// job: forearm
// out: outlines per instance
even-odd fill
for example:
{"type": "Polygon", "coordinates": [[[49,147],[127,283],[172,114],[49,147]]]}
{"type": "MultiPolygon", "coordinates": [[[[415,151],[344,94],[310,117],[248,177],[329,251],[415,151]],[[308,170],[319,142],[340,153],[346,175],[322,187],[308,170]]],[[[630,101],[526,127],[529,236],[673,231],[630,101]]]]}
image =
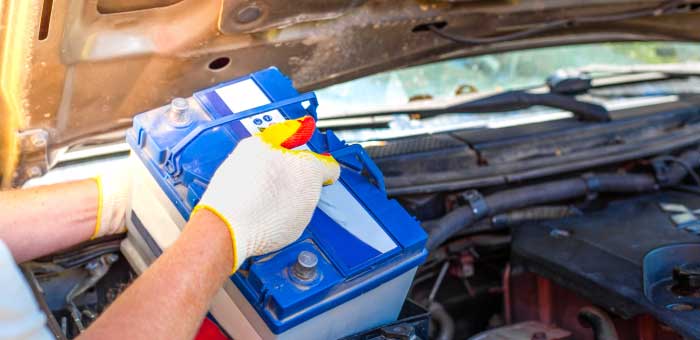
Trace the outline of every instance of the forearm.
{"type": "Polygon", "coordinates": [[[228,227],[217,217],[208,211],[204,210],[194,215],[176,242],[161,255],[105,312],[79,339],[192,339],[208,309],[210,301],[228,276],[233,265],[233,251],[228,227]]]}
{"type": "Polygon", "coordinates": [[[96,227],[98,204],[98,188],[94,179],[58,184],[22,190],[0,191],[0,216],[4,217],[0,225],[0,237],[7,245],[17,262],[21,262],[52,253],[90,239],[96,227]]]}

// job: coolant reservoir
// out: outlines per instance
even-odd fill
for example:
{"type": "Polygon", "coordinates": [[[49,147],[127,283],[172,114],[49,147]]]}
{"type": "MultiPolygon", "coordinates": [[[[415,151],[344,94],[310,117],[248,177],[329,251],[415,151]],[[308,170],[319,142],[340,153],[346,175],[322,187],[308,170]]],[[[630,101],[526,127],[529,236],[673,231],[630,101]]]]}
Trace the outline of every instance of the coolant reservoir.
{"type": "MultiPolygon", "coordinates": [[[[275,253],[248,259],[216,296],[211,306],[211,314],[227,333],[236,339],[334,339],[394,321],[404,301],[417,267],[428,254],[424,248],[426,236],[420,226],[396,201],[387,199],[381,173],[359,145],[347,145],[330,132],[316,131],[308,144],[302,147],[321,153],[330,152],[341,165],[341,176],[337,183],[323,188],[319,205],[300,239],[275,253]]],[[[137,115],[126,137],[132,151],[130,157],[134,181],[128,219],[128,236],[121,249],[132,264],[140,273],[176,239],[214,172],[239,141],[275,122],[314,114],[318,103],[313,93],[299,94],[288,79],[274,67],[194,93],[193,97],[176,99],[169,105],[137,115]]],[[[236,188],[229,188],[231,195],[237,195],[236,188]]]]}

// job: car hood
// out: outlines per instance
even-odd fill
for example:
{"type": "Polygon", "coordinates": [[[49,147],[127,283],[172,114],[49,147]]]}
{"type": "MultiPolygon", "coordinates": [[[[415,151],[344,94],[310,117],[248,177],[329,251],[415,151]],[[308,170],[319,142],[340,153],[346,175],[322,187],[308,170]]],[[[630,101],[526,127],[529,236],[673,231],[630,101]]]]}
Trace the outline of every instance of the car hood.
{"type": "Polygon", "coordinates": [[[5,0],[0,8],[2,18],[0,83],[2,114],[0,133],[0,174],[3,186],[15,185],[46,171],[60,152],[73,145],[99,143],[122,137],[116,132],[128,127],[133,114],[165,104],[174,96],[188,96],[195,90],[269,66],[276,66],[289,75],[298,89],[305,91],[389,69],[455,57],[534,47],[601,41],[647,40],[691,40],[697,38],[697,4],[680,1],[472,1],[468,0],[382,1],[360,0],[230,0],[212,1],[190,0],[81,0],[75,1],[5,0]],[[457,43],[426,29],[431,24],[453,35],[473,38],[500,37],[484,43],[457,43]],[[513,34],[558,21],[564,21],[563,25],[524,35],[513,34]],[[589,20],[597,17],[611,20],[589,20]]]}

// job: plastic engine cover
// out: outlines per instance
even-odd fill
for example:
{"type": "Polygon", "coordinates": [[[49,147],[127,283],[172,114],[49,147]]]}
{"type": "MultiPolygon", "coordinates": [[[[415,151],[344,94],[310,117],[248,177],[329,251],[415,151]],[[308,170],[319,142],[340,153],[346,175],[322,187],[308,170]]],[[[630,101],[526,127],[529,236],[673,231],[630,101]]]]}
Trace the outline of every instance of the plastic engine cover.
{"type": "MultiPolygon", "coordinates": [[[[392,321],[397,316],[416,267],[424,260],[427,253],[424,248],[426,236],[420,226],[396,201],[387,199],[381,173],[359,145],[346,145],[330,131],[323,133],[317,130],[306,147],[317,152],[330,152],[341,165],[341,176],[337,183],[323,188],[320,202],[308,226],[299,240],[275,253],[248,259],[236,274],[230,277],[233,284],[223,290],[233,302],[239,292],[259,318],[250,313],[251,309],[240,301],[235,301],[236,307],[261,338],[276,338],[303,323],[313,322],[315,337],[330,336],[339,337],[392,321]],[[295,267],[302,251],[310,252],[317,262],[306,279],[295,267]],[[359,302],[366,293],[366,301],[378,287],[389,287],[372,301],[359,302]],[[342,309],[336,307],[354,304],[359,305],[342,309]],[[338,322],[347,323],[347,327],[338,326],[338,322]],[[261,329],[260,318],[267,330],[261,329]]],[[[274,67],[194,93],[192,98],[174,100],[172,104],[137,115],[127,137],[133,153],[147,171],[143,171],[162,193],[150,199],[174,208],[185,221],[203,193],[214,171],[240,140],[275,122],[310,115],[316,118],[317,99],[313,93],[299,94],[292,86],[290,81],[274,67]]],[[[162,232],[148,209],[141,209],[133,202],[129,225],[146,243],[152,256],[157,256],[165,246],[154,235],[162,232]]],[[[226,319],[239,317],[212,310],[213,317],[233,336],[239,335],[235,329],[228,329],[226,319]]],[[[230,188],[232,196],[236,194],[236,188],[230,188]]],[[[145,191],[140,196],[151,196],[145,191]]],[[[309,336],[301,333],[294,336],[309,336]]]]}

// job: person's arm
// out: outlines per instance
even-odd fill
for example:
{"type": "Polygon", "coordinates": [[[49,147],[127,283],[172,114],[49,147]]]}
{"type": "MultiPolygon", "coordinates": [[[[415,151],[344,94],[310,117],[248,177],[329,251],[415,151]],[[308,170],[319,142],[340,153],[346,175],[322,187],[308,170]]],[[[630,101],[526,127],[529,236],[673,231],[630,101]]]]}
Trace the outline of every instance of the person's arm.
{"type": "Polygon", "coordinates": [[[220,288],[230,272],[233,265],[233,252],[228,229],[224,222],[208,211],[203,211],[194,215],[173,245],[169,248],[81,335],[81,339],[193,339],[213,297],[220,288]]]}
{"type": "Polygon", "coordinates": [[[0,191],[0,237],[7,245],[16,261],[19,263],[56,252],[92,238],[124,231],[124,219],[128,189],[128,175],[116,171],[96,178],[18,190],[0,191]]]}
{"type": "Polygon", "coordinates": [[[95,180],[90,179],[79,181],[45,186],[21,190],[0,191],[0,215],[3,219],[0,223],[0,237],[7,245],[17,262],[21,262],[52,253],[79,243],[90,238],[95,228],[98,204],[98,190],[95,180]]]}
{"type": "Polygon", "coordinates": [[[313,120],[309,118],[273,125],[259,135],[243,140],[217,170],[179,238],[81,335],[81,340],[92,339],[108,340],[113,339],[192,339],[208,308],[211,300],[228,276],[238,268],[247,257],[268,253],[279,249],[298,239],[309,221],[318,202],[322,185],[334,182],[339,177],[339,165],[329,156],[322,156],[306,151],[296,151],[287,149],[306,143],[314,130],[313,120]]]}

